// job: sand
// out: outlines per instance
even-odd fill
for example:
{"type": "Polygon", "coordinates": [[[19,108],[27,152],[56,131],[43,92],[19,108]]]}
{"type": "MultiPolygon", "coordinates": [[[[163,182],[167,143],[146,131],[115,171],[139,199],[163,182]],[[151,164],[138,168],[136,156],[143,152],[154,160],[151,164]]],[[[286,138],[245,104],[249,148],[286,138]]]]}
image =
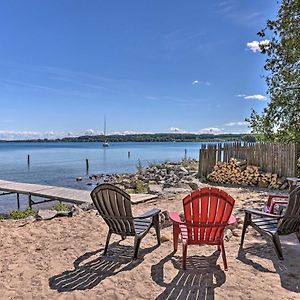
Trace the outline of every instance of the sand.
{"type": "MultiPolygon", "coordinates": [[[[172,227],[163,228],[161,232],[163,242],[160,247],[156,247],[156,239],[153,229],[142,241],[138,260],[131,261],[133,238],[128,238],[122,242],[118,236],[113,236],[107,257],[102,256],[107,230],[107,226],[93,210],[71,218],[57,218],[52,220],[31,222],[25,221],[1,221],[0,226],[1,243],[0,272],[0,299],[161,299],[300,299],[300,254],[296,239],[292,235],[283,244],[285,261],[278,261],[272,246],[251,229],[247,233],[243,251],[239,253],[239,237],[234,236],[225,244],[227,255],[229,270],[225,272],[222,260],[215,246],[189,246],[187,270],[183,271],[181,267],[181,244],[176,254],[172,253],[172,227]]],[[[236,199],[235,214],[239,216],[243,207],[260,207],[266,198],[266,191],[241,188],[223,188],[236,199]]],[[[178,199],[162,199],[134,206],[135,215],[153,207],[158,207],[163,210],[182,211],[182,202],[178,199]]]]}

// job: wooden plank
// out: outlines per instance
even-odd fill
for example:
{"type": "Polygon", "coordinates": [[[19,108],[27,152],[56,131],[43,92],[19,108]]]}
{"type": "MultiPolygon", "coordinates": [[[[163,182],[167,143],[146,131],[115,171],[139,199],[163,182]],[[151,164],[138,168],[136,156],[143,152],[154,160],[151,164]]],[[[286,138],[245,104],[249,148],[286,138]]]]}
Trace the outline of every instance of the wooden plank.
{"type": "MultiPolygon", "coordinates": [[[[68,188],[35,184],[24,183],[9,181],[0,180],[0,190],[7,191],[19,194],[25,194],[31,197],[32,196],[50,199],[55,200],[59,200],[64,202],[77,203],[92,203],[90,195],[90,191],[68,188]]],[[[147,201],[152,200],[158,197],[157,195],[147,194],[131,194],[131,200],[133,204],[136,204],[147,201]]]]}

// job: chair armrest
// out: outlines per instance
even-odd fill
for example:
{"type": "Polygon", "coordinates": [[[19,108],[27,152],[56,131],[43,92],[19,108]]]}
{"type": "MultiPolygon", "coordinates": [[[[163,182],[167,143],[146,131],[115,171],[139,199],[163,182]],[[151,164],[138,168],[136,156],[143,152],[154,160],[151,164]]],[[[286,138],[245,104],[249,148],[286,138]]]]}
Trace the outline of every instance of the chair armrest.
{"type": "Polygon", "coordinates": [[[185,224],[185,222],[181,221],[181,219],[178,213],[179,212],[170,212],[169,215],[170,220],[174,223],[179,224],[185,224]]]}
{"type": "Polygon", "coordinates": [[[244,209],[245,213],[258,215],[261,216],[273,218],[277,218],[278,219],[283,217],[279,215],[269,214],[271,213],[266,213],[258,210],[252,209],[245,209],[245,211],[244,209]]]}
{"type": "Polygon", "coordinates": [[[288,204],[288,201],[286,200],[287,201],[283,200],[276,200],[272,201],[272,202],[269,208],[269,213],[273,213],[274,211],[274,206],[277,204],[288,204]]]}
{"type": "Polygon", "coordinates": [[[134,219],[144,219],[152,217],[159,214],[161,211],[161,210],[157,208],[154,208],[144,213],[140,216],[134,217],[134,219]]]}
{"type": "Polygon", "coordinates": [[[269,200],[270,199],[277,198],[289,198],[289,196],[287,195],[277,195],[279,194],[274,195],[270,194],[272,195],[268,195],[269,200]]]}

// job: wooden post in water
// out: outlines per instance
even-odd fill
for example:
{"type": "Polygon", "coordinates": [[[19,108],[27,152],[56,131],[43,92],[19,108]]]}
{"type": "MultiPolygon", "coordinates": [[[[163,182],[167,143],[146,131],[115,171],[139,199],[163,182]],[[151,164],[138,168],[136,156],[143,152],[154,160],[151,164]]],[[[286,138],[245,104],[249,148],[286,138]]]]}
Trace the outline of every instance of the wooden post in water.
{"type": "Polygon", "coordinates": [[[128,159],[130,159],[131,153],[132,152],[128,151],[128,159]]]}
{"type": "Polygon", "coordinates": [[[32,203],[31,194],[29,194],[28,197],[28,204],[30,209],[32,209],[32,203]]]}
{"type": "Polygon", "coordinates": [[[19,193],[17,193],[17,206],[18,212],[20,209],[20,204],[19,193]]]}
{"type": "Polygon", "coordinates": [[[30,155],[28,153],[27,158],[27,165],[30,166],[30,155]]]}
{"type": "Polygon", "coordinates": [[[185,152],[184,156],[184,160],[187,160],[187,149],[184,149],[184,154],[185,152]]]}
{"type": "Polygon", "coordinates": [[[88,175],[89,171],[89,161],[90,160],[86,159],[86,172],[88,175]]]}

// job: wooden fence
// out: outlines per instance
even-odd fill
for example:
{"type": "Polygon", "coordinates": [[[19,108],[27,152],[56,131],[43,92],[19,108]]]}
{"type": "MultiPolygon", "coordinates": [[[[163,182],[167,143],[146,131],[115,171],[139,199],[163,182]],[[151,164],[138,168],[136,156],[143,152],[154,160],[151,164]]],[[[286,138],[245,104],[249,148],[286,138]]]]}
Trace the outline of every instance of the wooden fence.
{"type": "Polygon", "coordinates": [[[199,165],[198,172],[200,177],[205,177],[212,172],[213,168],[217,161],[228,162],[232,158],[242,159],[247,161],[248,165],[254,165],[260,167],[265,172],[277,173],[279,176],[292,177],[297,176],[297,158],[299,149],[299,145],[295,143],[284,144],[266,143],[219,143],[217,144],[202,144],[199,153],[199,165]]]}

